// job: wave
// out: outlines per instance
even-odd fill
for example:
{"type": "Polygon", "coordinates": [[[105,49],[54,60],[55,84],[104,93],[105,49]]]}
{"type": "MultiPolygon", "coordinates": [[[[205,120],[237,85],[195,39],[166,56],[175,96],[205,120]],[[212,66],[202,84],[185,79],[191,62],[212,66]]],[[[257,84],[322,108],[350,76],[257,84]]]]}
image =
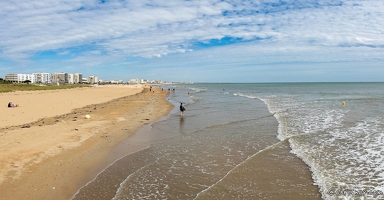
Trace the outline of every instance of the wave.
{"type": "MultiPolygon", "coordinates": [[[[382,154],[383,149],[382,144],[384,141],[384,131],[381,118],[367,118],[360,122],[357,122],[354,126],[346,127],[341,127],[333,130],[328,133],[326,132],[316,135],[316,137],[304,137],[300,136],[290,138],[289,141],[291,145],[292,153],[303,160],[310,168],[312,172],[312,176],[315,182],[319,187],[324,199],[337,199],[337,197],[332,197],[327,194],[330,189],[336,189],[340,188],[349,189],[371,191],[376,191],[376,193],[382,193],[384,189],[382,182],[384,179],[384,158],[382,154]]],[[[365,197],[374,198],[378,197],[366,195],[365,197]]]]}
{"type": "Polygon", "coordinates": [[[342,188],[372,191],[384,191],[384,187],[380,184],[384,179],[384,156],[382,156],[382,144],[384,141],[384,127],[381,126],[383,119],[369,118],[359,122],[354,126],[351,124],[345,124],[346,117],[350,110],[333,106],[329,100],[323,100],[320,104],[319,100],[309,99],[301,99],[297,100],[295,96],[291,95],[273,95],[257,96],[252,94],[234,93],[235,96],[261,100],[267,105],[269,112],[273,113],[278,122],[278,140],[288,140],[292,153],[302,160],[310,168],[314,182],[319,188],[323,199],[336,199],[340,197],[328,195],[328,191],[332,188],[342,188]]]}
{"type": "Polygon", "coordinates": [[[168,155],[164,155],[164,156],[156,158],[157,159],[149,163],[138,169],[132,173],[128,176],[127,176],[125,180],[121,182],[119,188],[117,190],[115,196],[111,199],[114,200],[119,199],[119,197],[123,191],[123,190],[127,188],[124,187],[131,177],[135,176],[136,174],[153,165],[159,160],[162,158],[167,156],[168,155]]]}
{"type": "Polygon", "coordinates": [[[196,93],[203,92],[207,91],[207,89],[203,88],[188,88],[191,90],[195,91],[196,93]]]}
{"type": "Polygon", "coordinates": [[[96,181],[98,177],[111,167],[115,165],[118,162],[126,157],[142,151],[149,149],[150,148],[149,146],[144,148],[137,150],[139,151],[133,152],[131,153],[121,157],[122,158],[120,158],[116,160],[105,168],[105,169],[101,171],[96,175],[94,179],[93,179],[83,186],[72,196],[71,200],[73,200],[77,197],[76,196],[80,194],[81,190],[82,190],[92,183],[96,181]]]}

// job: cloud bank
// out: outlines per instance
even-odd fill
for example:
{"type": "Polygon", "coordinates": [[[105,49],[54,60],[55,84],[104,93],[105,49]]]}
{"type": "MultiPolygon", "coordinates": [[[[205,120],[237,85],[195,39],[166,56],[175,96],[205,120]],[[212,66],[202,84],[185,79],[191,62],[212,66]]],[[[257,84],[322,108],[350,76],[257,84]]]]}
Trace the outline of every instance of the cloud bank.
{"type": "Polygon", "coordinates": [[[383,60],[384,50],[384,2],[377,0],[209,0],[139,0],[22,0],[6,0],[0,2],[0,60],[15,61],[30,61],[41,60],[42,57],[60,59],[68,63],[95,66],[113,62],[117,63],[134,57],[153,58],[168,56],[172,54],[190,54],[195,51],[204,51],[211,48],[220,59],[220,54],[227,54],[254,62],[253,58],[262,63],[279,62],[319,62],[352,60],[383,60]]]}

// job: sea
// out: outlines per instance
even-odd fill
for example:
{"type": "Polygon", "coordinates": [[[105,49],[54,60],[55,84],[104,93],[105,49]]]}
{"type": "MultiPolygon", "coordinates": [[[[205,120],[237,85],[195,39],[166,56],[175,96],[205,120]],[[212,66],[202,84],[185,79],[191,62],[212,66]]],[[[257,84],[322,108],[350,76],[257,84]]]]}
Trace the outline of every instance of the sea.
{"type": "Polygon", "coordinates": [[[169,91],[168,101],[176,107],[165,117],[144,127],[117,147],[116,151],[123,154],[102,171],[91,181],[78,190],[71,199],[255,199],[384,199],[384,83],[264,83],[244,84],[208,83],[190,84],[160,85],[162,89],[169,91]],[[180,115],[179,106],[182,102],[186,109],[182,118],[180,115]]]}

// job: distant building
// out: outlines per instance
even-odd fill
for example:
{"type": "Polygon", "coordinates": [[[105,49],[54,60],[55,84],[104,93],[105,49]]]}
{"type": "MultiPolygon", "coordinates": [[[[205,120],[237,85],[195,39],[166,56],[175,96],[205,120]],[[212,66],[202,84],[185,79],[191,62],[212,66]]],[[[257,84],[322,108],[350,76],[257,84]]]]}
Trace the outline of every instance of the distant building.
{"type": "Polygon", "coordinates": [[[31,75],[35,78],[34,79],[33,83],[37,83],[50,84],[51,82],[52,75],[49,73],[34,73],[31,75]]]}
{"type": "Polygon", "coordinates": [[[56,72],[51,74],[49,73],[43,73],[21,74],[6,74],[4,80],[15,82],[23,82],[28,80],[32,83],[53,84],[82,84],[80,83],[98,84],[101,80],[96,76],[90,76],[87,78],[83,78],[83,76],[81,73],[77,73],[69,74],[64,72],[58,73],[56,72]]]}
{"type": "Polygon", "coordinates": [[[55,84],[64,84],[68,83],[68,74],[66,73],[53,73],[52,76],[52,83],[55,84]]]}
{"type": "Polygon", "coordinates": [[[75,84],[82,83],[82,74],[80,73],[74,73],[73,75],[74,79],[73,77],[74,80],[73,80],[75,84]]]}
{"type": "Polygon", "coordinates": [[[135,78],[137,79],[132,79],[127,82],[130,84],[139,84],[139,79],[135,78]]]}
{"type": "Polygon", "coordinates": [[[18,82],[18,74],[6,74],[5,77],[4,81],[5,80],[14,82],[18,82]]]}
{"type": "Polygon", "coordinates": [[[160,80],[153,80],[152,79],[151,84],[161,84],[164,83],[160,80]]]}
{"type": "Polygon", "coordinates": [[[68,84],[74,84],[74,74],[68,74],[68,84]]]}
{"type": "Polygon", "coordinates": [[[137,79],[132,79],[129,81],[127,82],[130,84],[146,84],[150,82],[147,80],[141,79],[135,78],[137,79]]]}
{"type": "Polygon", "coordinates": [[[29,81],[32,83],[35,83],[36,82],[35,77],[31,74],[17,74],[18,76],[18,82],[23,82],[28,80],[29,81]]]}
{"type": "Polygon", "coordinates": [[[89,76],[87,80],[88,83],[91,84],[95,84],[99,83],[99,77],[95,76],[89,76]]]}
{"type": "Polygon", "coordinates": [[[5,80],[16,82],[22,82],[29,81],[32,83],[49,83],[50,81],[50,74],[48,73],[35,73],[31,74],[8,74],[5,76],[5,80]]]}
{"type": "Polygon", "coordinates": [[[86,78],[82,78],[81,81],[82,79],[81,83],[86,84],[88,83],[88,79],[86,78]]]}

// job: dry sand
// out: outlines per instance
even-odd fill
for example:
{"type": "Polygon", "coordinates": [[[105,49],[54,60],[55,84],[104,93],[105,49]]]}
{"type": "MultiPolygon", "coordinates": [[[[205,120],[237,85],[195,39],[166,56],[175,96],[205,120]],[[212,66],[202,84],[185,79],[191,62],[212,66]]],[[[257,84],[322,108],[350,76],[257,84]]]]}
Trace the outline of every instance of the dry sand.
{"type": "Polygon", "coordinates": [[[102,163],[112,149],[122,141],[136,132],[141,126],[155,121],[169,112],[173,106],[165,100],[168,94],[155,87],[154,92],[150,92],[148,88],[137,86],[99,86],[97,87],[50,91],[17,92],[0,94],[0,102],[4,104],[0,109],[2,116],[0,123],[0,199],[70,199],[75,192],[96,174],[89,172],[102,163]],[[16,108],[7,108],[6,104],[10,101],[21,106],[16,108]],[[90,115],[92,119],[86,119],[85,115],[90,115]]]}

